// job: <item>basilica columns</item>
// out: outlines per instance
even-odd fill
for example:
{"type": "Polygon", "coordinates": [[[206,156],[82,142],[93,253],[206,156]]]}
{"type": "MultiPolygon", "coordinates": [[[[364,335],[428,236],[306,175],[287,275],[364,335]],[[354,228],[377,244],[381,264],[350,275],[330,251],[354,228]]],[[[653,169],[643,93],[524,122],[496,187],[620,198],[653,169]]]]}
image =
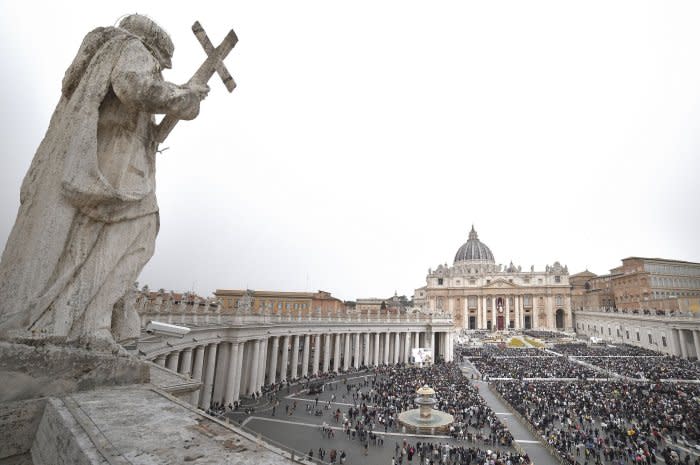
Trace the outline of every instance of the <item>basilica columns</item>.
{"type": "Polygon", "coordinates": [[[191,377],[192,353],[192,348],[187,348],[182,350],[181,355],[182,360],[180,364],[181,368],[180,369],[180,373],[189,378],[191,377]]]}
{"type": "Polygon", "coordinates": [[[374,345],[374,366],[379,366],[380,362],[379,358],[380,338],[380,334],[378,331],[376,334],[375,332],[374,345]]]}
{"type": "Polygon", "coordinates": [[[315,336],[314,351],[313,357],[312,368],[312,375],[318,375],[319,371],[320,358],[321,346],[321,335],[319,334],[315,336]]]}
{"type": "Polygon", "coordinates": [[[390,338],[390,334],[391,333],[388,332],[384,333],[384,342],[383,361],[384,365],[388,365],[389,363],[390,338]]]}
{"type": "Polygon", "coordinates": [[[199,407],[205,410],[210,407],[212,394],[217,352],[217,348],[218,344],[214,343],[207,346],[207,351],[206,364],[204,370],[204,374],[202,392],[199,401],[199,407]]]}
{"type": "MultiPolygon", "coordinates": [[[[199,381],[202,379],[203,369],[203,364],[205,352],[205,346],[198,346],[195,350],[195,354],[193,367],[192,372],[192,379],[199,381]]],[[[199,401],[202,388],[192,393],[191,404],[196,406],[199,405],[199,401]]]]}
{"type": "Polygon", "coordinates": [[[239,374],[240,367],[238,364],[238,342],[230,343],[228,363],[228,369],[226,375],[226,387],[223,401],[225,405],[231,404],[237,399],[234,397],[235,393],[235,384],[240,382],[240,372],[239,374]]]}
{"type": "Polygon", "coordinates": [[[304,345],[302,357],[302,370],[301,377],[308,377],[309,360],[310,352],[310,341],[311,335],[307,333],[304,337],[304,345]]]}
{"type": "Polygon", "coordinates": [[[299,344],[299,340],[300,336],[295,334],[292,338],[291,368],[290,373],[290,379],[294,380],[298,378],[298,362],[299,344]]]}
{"type": "Polygon", "coordinates": [[[354,355],[353,360],[353,368],[358,369],[359,369],[360,365],[360,334],[356,332],[353,336],[354,340],[354,344],[353,351],[354,355]]]}
{"type": "Polygon", "coordinates": [[[250,371],[248,391],[249,396],[257,391],[257,385],[259,365],[261,346],[261,342],[259,339],[255,339],[253,343],[252,352],[252,357],[250,365],[250,371]]]}
{"type": "Polygon", "coordinates": [[[272,340],[272,347],[270,355],[270,360],[268,370],[268,384],[275,384],[276,382],[277,362],[278,358],[279,346],[279,337],[273,335],[272,340]]]}
{"type": "Polygon", "coordinates": [[[166,367],[171,370],[177,372],[179,359],[179,352],[177,351],[173,351],[175,352],[172,352],[168,355],[167,360],[166,367]]]}
{"type": "Polygon", "coordinates": [[[367,367],[371,365],[369,361],[369,333],[365,333],[363,338],[365,341],[364,354],[362,360],[365,365],[367,367]]]}
{"type": "Polygon", "coordinates": [[[331,354],[330,349],[332,334],[326,334],[323,336],[324,342],[324,347],[323,351],[324,355],[323,362],[323,368],[322,372],[325,373],[329,372],[331,354]]]}
{"type": "Polygon", "coordinates": [[[279,381],[283,382],[287,380],[288,367],[289,345],[290,336],[287,335],[282,337],[282,355],[280,367],[280,372],[279,381]]]}
{"type": "Polygon", "coordinates": [[[343,340],[344,345],[343,364],[343,370],[346,371],[350,368],[350,342],[351,336],[349,333],[345,333],[343,337],[344,337],[344,342],[343,340]]]}

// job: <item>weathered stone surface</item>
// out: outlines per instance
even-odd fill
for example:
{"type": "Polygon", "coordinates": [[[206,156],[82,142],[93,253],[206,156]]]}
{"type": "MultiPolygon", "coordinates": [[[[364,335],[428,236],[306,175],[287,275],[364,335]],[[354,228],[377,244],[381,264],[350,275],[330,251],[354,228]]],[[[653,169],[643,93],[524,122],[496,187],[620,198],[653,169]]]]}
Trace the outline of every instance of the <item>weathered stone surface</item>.
{"type": "Polygon", "coordinates": [[[144,383],[149,381],[149,368],[147,364],[132,357],[124,356],[115,356],[87,350],[65,347],[59,347],[46,344],[34,346],[4,342],[0,341],[0,377],[3,381],[0,391],[0,402],[4,402],[50,396],[59,396],[74,392],[97,388],[98,387],[144,383]]]}
{"type": "Polygon", "coordinates": [[[46,404],[46,399],[42,398],[13,402],[0,403],[0,465],[3,464],[2,460],[7,458],[25,454],[30,450],[46,404]]]}
{"type": "Polygon", "coordinates": [[[108,349],[114,344],[113,331],[119,336],[133,333],[133,326],[123,320],[136,315],[127,308],[112,321],[114,306],[132,286],[142,268],[152,256],[159,223],[155,189],[156,128],[154,114],[164,114],[179,119],[191,119],[197,116],[200,102],[209,90],[206,86],[180,86],[163,81],[160,72],[163,67],[169,67],[174,47],[166,32],[145,16],[131,15],[122,20],[119,27],[96,28],[87,35],[64,77],[61,96],[46,134],[37,151],[22,185],[19,211],[0,263],[0,339],[56,338],[96,349],[108,349]]]}

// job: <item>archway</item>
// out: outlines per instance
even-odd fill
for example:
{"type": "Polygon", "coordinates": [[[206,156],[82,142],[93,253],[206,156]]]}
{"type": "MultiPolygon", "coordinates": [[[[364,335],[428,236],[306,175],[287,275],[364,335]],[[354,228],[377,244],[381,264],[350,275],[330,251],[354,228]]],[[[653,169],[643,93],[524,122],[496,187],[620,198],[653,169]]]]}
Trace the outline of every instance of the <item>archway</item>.
{"type": "Polygon", "coordinates": [[[564,312],[562,308],[556,310],[556,315],[555,313],[556,321],[556,328],[559,329],[563,329],[564,327],[564,312]]]}

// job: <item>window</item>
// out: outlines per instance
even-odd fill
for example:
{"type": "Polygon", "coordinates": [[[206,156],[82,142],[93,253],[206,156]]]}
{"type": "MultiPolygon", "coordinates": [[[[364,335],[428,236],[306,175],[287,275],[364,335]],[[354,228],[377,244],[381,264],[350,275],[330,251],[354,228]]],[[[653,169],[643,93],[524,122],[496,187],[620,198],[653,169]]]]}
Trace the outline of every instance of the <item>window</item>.
{"type": "Polygon", "coordinates": [[[561,276],[557,275],[555,275],[554,280],[555,278],[555,283],[560,283],[561,281],[561,276]]]}
{"type": "Polygon", "coordinates": [[[469,282],[470,285],[474,285],[476,284],[476,280],[474,279],[470,279],[469,282]]]}
{"type": "Polygon", "coordinates": [[[444,280],[442,279],[444,278],[438,278],[438,285],[443,285],[444,280]]]}
{"type": "Polygon", "coordinates": [[[662,346],[665,347],[667,346],[666,336],[662,336],[662,346]]]}
{"type": "Polygon", "coordinates": [[[640,339],[640,334],[638,331],[636,334],[636,338],[638,342],[642,339],[640,339]]]}
{"type": "Polygon", "coordinates": [[[650,345],[654,343],[653,342],[652,335],[650,334],[648,334],[648,341],[650,345]]]}
{"type": "Polygon", "coordinates": [[[627,330],[625,331],[626,335],[626,339],[629,339],[629,331],[627,330]]]}
{"type": "Polygon", "coordinates": [[[611,333],[611,328],[608,328],[608,334],[610,337],[611,333]]]}
{"type": "Polygon", "coordinates": [[[486,281],[486,284],[490,284],[491,282],[490,278],[489,280],[488,278],[486,281]]]}
{"type": "Polygon", "coordinates": [[[283,305],[282,302],[278,302],[277,305],[277,309],[280,310],[281,310],[283,305]]]}
{"type": "Polygon", "coordinates": [[[456,282],[457,285],[461,284],[461,280],[457,279],[456,282]]]}

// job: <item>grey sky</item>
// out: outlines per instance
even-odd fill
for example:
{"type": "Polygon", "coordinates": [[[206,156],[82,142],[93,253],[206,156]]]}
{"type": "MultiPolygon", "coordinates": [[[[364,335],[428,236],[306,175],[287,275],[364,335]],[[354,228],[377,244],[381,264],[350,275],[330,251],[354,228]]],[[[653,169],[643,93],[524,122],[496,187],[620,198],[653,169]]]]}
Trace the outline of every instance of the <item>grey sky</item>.
{"type": "Polygon", "coordinates": [[[451,261],[474,223],[481,239],[492,249],[497,261],[541,268],[559,259],[573,273],[587,268],[602,274],[630,254],[700,261],[700,189],[697,178],[700,170],[700,2],[531,1],[463,2],[354,1],[345,3],[322,1],[190,2],[174,8],[172,2],[0,2],[0,44],[3,161],[0,173],[0,244],[6,241],[17,210],[20,184],[59,97],[60,82],[85,33],[94,27],[112,25],[123,13],[147,13],[170,32],[176,47],[173,70],[164,77],[183,83],[205,57],[189,28],[198,18],[216,45],[232,26],[241,40],[226,61],[239,87],[229,96],[215,78],[198,120],[180,124],[165,144],[171,148],[159,157],[157,174],[161,224],[156,253],[139,280],[155,288],[193,289],[205,295],[220,287],[286,290],[325,289],[344,299],[406,293],[423,284],[427,268],[451,261]]]}

